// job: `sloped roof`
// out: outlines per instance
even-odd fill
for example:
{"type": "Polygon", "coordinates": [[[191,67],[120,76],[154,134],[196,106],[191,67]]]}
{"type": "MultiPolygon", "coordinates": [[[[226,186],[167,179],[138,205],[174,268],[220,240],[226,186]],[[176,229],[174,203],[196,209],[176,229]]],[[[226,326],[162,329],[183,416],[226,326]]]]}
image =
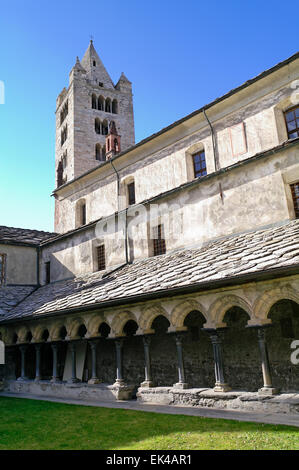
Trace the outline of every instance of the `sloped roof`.
{"type": "Polygon", "coordinates": [[[49,284],[38,289],[18,305],[6,316],[5,320],[13,320],[67,312],[71,310],[100,307],[104,304],[106,306],[116,301],[120,303],[127,303],[134,299],[149,297],[154,293],[158,296],[167,294],[171,295],[175,289],[193,286],[199,289],[230,279],[239,279],[241,275],[265,273],[274,269],[299,267],[299,220],[295,220],[279,226],[220,239],[195,249],[186,249],[159,256],[137,261],[106,273],[94,273],[82,275],[73,279],[49,284]]]}
{"type": "Polygon", "coordinates": [[[3,242],[9,243],[10,242],[31,244],[32,245],[39,245],[43,241],[47,240],[57,235],[56,233],[47,232],[35,230],[19,228],[3,226],[0,226],[0,243],[3,242]]]}
{"type": "Polygon", "coordinates": [[[4,286],[0,288],[0,318],[6,316],[10,310],[14,308],[17,304],[30,294],[36,288],[32,286],[4,286]]]}

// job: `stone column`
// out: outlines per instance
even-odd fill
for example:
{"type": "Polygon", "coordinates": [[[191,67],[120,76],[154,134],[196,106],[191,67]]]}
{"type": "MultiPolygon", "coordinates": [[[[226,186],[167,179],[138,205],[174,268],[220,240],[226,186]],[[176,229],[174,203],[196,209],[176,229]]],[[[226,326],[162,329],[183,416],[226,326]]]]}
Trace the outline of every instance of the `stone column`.
{"type": "Polygon", "coordinates": [[[183,335],[182,333],[175,333],[175,339],[177,351],[178,365],[178,373],[179,379],[178,383],[174,384],[174,388],[186,389],[190,386],[186,383],[184,366],[182,345],[183,335]]]}
{"type": "Polygon", "coordinates": [[[278,393],[277,389],[273,388],[272,381],[271,371],[267,347],[266,338],[265,326],[257,327],[258,341],[261,359],[262,366],[263,382],[263,388],[259,389],[258,393],[264,395],[273,395],[278,393]]]}
{"type": "Polygon", "coordinates": [[[72,375],[68,382],[71,383],[77,383],[81,381],[77,378],[76,365],[76,343],[74,342],[70,342],[70,348],[72,359],[72,375]]]}
{"type": "Polygon", "coordinates": [[[101,382],[97,376],[97,348],[98,342],[97,340],[93,340],[89,342],[91,348],[92,364],[92,376],[90,380],[87,382],[90,384],[97,384],[101,382]]]}
{"type": "Polygon", "coordinates": [[[142,382],[140,386],[146,388],[155,386],[153,385],[151,367],[150,346],[151,338],[149,335],[145,335],[142,337],[144,349],[145,367],[145,380],[142,382]]]}
{"type": "Polygon", "coordinates": [[[21,376],[16,380],[20,381],[24,381],[28,380],[28,378],[25,373],[25,354],[27,349],[27,345],[20,345],[19,347],[21,354],[21,376]]]}
{"type": "Polygon", "coordinates": [[[215,329],[213,330],[205,330],[209,335],[212,343],[213,349],[214,359],[215,375],[216,381],[214,391],[219,392],[226,392],[231,390],[231,389],[224,379],[224,365],[222,347],[222,343],[221,338],[218,331],[215,329]]]}
{"type": "Polygon", "coordinates": [[[52,343],[51,346],[53,354],[53,369],[51,382],[54,383],[60,382],[57,370],[58,356],[58,344],[56,343],[52,343]]]}
{"type": "Polygon", "coordinates": [[[124,380],[122,374],[122,353],[123,343],[123,339],[117,339],[115,340],[116,352],[116,380],[114,385],[122,386],[125,385],[124,380]]]}
{"type": "Polygon", "coordinates": [[[40,370],[41,354],[41,344],[35,344],[36,358],[36,364],[35,381],[37,382],[41,380],[42,378],[40,374],[40,370]]]}

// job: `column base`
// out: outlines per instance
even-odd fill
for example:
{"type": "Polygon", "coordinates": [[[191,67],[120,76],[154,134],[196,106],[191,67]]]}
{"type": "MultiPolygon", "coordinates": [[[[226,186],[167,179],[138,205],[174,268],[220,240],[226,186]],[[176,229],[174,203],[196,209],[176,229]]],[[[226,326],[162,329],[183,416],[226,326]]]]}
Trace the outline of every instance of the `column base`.
{"type": "Polygon", "coordinates": [[[27,377],[20,377],[16,380],[19,382],[24,382],[29,380],[29,378],[27,377]]]}
{"type": "Polygon", "coordinates": [[[187,389],[189,388],[189,384],[187,383],[180,382],[175,384],[174,383],[173,388],[180,389],[187,389]]]}
{"type": "Polygon", "coordinates": [[[232,390],[230,386],[228,384],[224,383],[222,384],[216,384],[213,390],[216,392],[228,392],[232,390]]]}
{"type": "Polygon", "coordinates": [[[71,384],[73,384],[81,382],[81,380],[77,378],[72,378],[67,381],[67,382],[71,384]]]}
{"type": "Polygon", "coordinates": [[[279,390],[273,387],[263,387],[259,389],[258,392],[259,395],[275,395],[279,393],[279,390]]]}
{"type": "Polygon", "coordinates": [[[116,379],[115,384],[114,382],[113,386],[122,387],[126,386],[126,384],[124,380],[125,379],[116,379]]]}
{"type": "Polygon", "coordinates": [[[52,383],[61,383],[61,380],[57,377],[51,377],[53,378],[49,381],[52,383]]]}
{"type": "Polygon", "coordinates": [[[36,378],[35,376],[34,382],[38,382],[42,380],[42,377],[38,376],[36,378]]]}
{"type": "Polygon", "coordinates": [[[101,380],[97,378],[92,378],[88,380],[88,384],[93,385],[101,383],[101,380]]]}
{"type": "Polygon", "coordinates": [[[140,387],[145,388],[147,388],[154,387],[154,383],[151,381],[145,381],[141,383],[140,386],[140,387]]]}

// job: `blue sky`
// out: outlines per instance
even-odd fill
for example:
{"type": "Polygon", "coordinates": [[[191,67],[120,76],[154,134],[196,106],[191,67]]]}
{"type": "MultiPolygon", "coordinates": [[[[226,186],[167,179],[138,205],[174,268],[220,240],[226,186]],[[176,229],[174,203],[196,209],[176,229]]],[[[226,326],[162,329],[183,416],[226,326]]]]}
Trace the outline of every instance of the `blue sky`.
{"type": "Polygon", "coordinates": [[[298,48],[298,15],[283,2],[274,0],[229,1],[163,0],[158,1],[116,0],[110,2],[99,0],[53,0],[49,2],[33,0],[8,2],[3,0],[0,7],[0,79],[5,85],[5,104],[0,106],[0,225],[30,228],[42,230],[53,230],[54,200],[50,195],[54,187],[54,144],[55,104],[57,95],[68,82],[68,76],[77,56],[82,57],[93,34],[95,47],[115,83],[123,71],[133,83],[136,142],[209,102],[296,52],[298,48]]]}

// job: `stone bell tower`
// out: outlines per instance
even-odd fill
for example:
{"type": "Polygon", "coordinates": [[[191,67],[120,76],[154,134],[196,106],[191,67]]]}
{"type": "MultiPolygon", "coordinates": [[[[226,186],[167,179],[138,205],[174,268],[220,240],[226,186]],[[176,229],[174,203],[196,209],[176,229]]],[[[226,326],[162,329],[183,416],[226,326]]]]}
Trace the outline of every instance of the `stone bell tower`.
{"type": "Polygon", "coordinates": [[[123,72],[115,86],[112,81],[93,45],[91,40],[81,62],[78,58],[70,73],[69,80],[69,87],[62,90],[57,99],[56,114],[56,186],[58,187],[106,161],[106,137],[109,132],[111,122],[115,123],[116,134],[121,137],[122,150],[125,150],[135,144],[132,85],[123,72]]]}

